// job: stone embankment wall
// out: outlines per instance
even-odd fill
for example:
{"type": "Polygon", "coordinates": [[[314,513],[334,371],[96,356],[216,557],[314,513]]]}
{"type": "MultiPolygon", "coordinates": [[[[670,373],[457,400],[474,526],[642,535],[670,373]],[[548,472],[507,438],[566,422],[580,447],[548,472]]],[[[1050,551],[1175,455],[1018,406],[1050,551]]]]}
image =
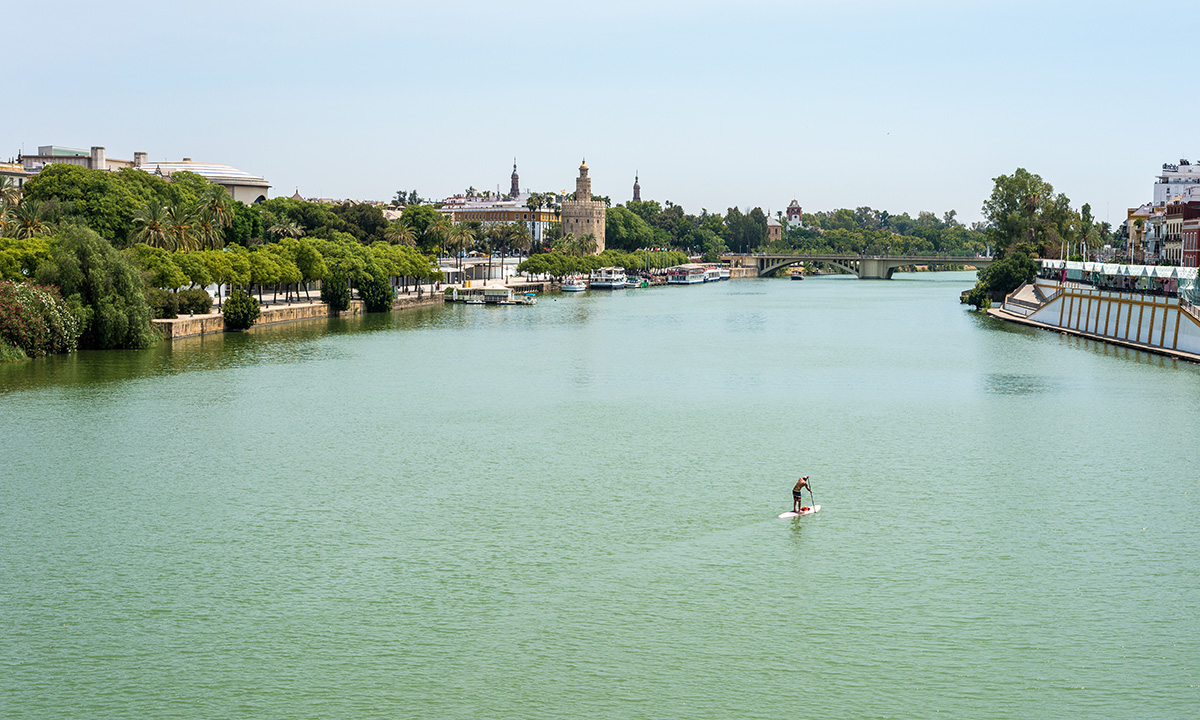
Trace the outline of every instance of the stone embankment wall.
{"type": "MultiPolygon", "coordinates": [[[[152,321],[153,326],[164,339],[175,339],[225,331],[224,316],[219,313],[206,314],[152,321]]],[[[337,314],[330,311],[327,304],[318,302],[262,307],[256,326],[275,324],[309,319],[326,318],[337,314]]],[[[397,309],[443,304],[444,298],[439,292],[420,296],[406,295],[397,298],[392,308],[397,309]]],[[[352,300],[350,308],[341,315],[352,315],[364,312],[364,303],[360,300],[352,300]]]]}

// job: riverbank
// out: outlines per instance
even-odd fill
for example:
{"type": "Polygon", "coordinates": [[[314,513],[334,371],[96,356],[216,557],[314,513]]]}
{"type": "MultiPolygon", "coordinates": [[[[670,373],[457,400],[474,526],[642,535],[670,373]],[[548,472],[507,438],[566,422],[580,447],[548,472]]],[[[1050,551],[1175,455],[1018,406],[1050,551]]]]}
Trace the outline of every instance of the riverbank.
{"type": "Polygon", "coordinates": [[[1013,312],[1000,308],[992,308],[987,311],[988,316],[1004,321],[1096,341],[1200,364],[1200,354],[1123,339],[1035,321],[1013,312]]]}
{"type": "MultiPolygon", "coordinates": [[[[328,305],[322,302],[301,302],[263,306],[254,327],[306,320],[325,318],[340,315],[354,315],[364,312],[363,300],[352,300],[349,308],[341,313],[331,311],[328,305]]],[[[171,340],[227,331],[224,316],[219,312],[202,315],[194,315],[169,319],[152,320],[152,326],[162,339],[171,340]]],[[[399,295],[393,303],[393,310],[443,304],[444,300],[442,293],[428,293],[409,293],[399,295]]]]}
{"type": "Polygon", "coordinates": [[[1006,296],[1001,306],[987,310],[989,316],[1009,322],[1099,341],[1200,364],[1200,319],[1194,307],[1177,296],[1103,288],[1079,282],[1038,278],[1033,282],[1025,283],[1006,296]]]}

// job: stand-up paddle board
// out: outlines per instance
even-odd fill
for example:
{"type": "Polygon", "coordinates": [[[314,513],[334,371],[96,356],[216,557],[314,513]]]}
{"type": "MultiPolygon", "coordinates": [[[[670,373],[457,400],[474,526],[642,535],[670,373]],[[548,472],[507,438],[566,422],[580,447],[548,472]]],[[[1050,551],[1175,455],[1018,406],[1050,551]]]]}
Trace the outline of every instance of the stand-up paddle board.
{"type": "Polygon", "coordinates": [[[821,510],[821,505],[815,504],[812,506],[804,506],[798,511],[789,511],[779,515],[779,519],[788,519],[817,513],[821,510]]]}

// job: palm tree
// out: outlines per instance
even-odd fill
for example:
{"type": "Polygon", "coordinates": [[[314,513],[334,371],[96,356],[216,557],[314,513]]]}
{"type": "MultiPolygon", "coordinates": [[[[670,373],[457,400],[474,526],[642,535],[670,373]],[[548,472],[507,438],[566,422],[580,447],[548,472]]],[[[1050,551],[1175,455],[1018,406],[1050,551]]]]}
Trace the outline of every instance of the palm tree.
{"type": "Polygon", "coordinates": [[[429,239],[438,243],[440,248],[438,256],[445,255],[445,243],[450,227],[449,221],[447,217],[443,215],[439,215],[437,219],[430,222],[423,233],[429,239]]]}
{"type": "Polygon", "coordinates": [[[268,233],[272,235],[277,239],[284,238],[298,238],[305,234],[304,230],[297,222],[286,216],[281,216],[274,221],[268,229],[268,233]]]}
{"type": "Polygon", "coordinates": [[[410,246],[415,245],[416,237],[412,229],[401,221],[397,220],[387,226],[384,232],[384,237],[389,243],[410,246]]]}
{"type": "Polygon", "coordinates": [[[144,243],[152,247],[168,249],[174,246],[167,223],[166,214],[166,208],[158,203],[148,202],[145,206],[137,211],[133,219],[135,229],[133,238],[135,242],[144,243]]]}
{"type": "Polygon", "coordinates": [[[201,199],[198,208],[202,212],[210,213],[215,226],[222,229],[232,225],[235,212],[232,200],[223,186],[213,185],[201,199]]]}
{"type": "Polygon", "coordinates": [[[530,212],[530,230],[532,236],[534,232],[537,211],[546,206],[547,202],[545,195],[541,193],[532,193],[527,200],[526,204],[530,212]]]}
{"type": "Polygon", "coordinates": [[[209,205],[201,205],[196,217],[196,233],[199,244],[202,248],[221,249],[224,245],[224,232],[215,212],[209,205]]]}
{"type": "Polygon", "coordinates": [[[0,179],[0,204],[15,205],[19,204],[22,193],[21,189],[12,178],[5,176],[0,179]]]}
{"type": "Polygon", "coordinates": [[[9,235],[11,231],[15,231],[16,226],[15,213],[11,206],[3,202],[0,206],[0,237],[5,237],[9,235]]]}
{"type": "Polygon", "coordinates": [[[200,248],[201,241],[196,231],[196,223],[197,217],[195,211],[177,204],[173,204],[166,207],[165,212],[165,220],[171,243],[169,250],[187,252],[200,248]]]}
{"type": "Polygon", "coordinates": [[[49,234],[53,229],[45,217],[45,205],[40,201],[30,200],[16,206],[14,216],[16,228],[15,237],[19,239],[27,239],[39,235],[49,234]]]}
{"type": "Polygon", "coordinates": [[[464,223],[458,223],[450,228],[446,236],[446,242],[448,247],[453,250],[458,257],[458,266],[461,270],[462,264],[462,253],[473,244],[476,238],[474,232],[464,223]]]}

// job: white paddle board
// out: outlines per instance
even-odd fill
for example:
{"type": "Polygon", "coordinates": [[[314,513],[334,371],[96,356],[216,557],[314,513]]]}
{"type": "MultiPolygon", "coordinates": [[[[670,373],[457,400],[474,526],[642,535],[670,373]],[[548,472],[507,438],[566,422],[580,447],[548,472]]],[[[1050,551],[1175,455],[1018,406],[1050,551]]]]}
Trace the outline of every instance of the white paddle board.
{"type": "Polygon", "coordinates": [[[803,506],[799,512],[793,511],[789,511],[779,515],[779,519],[788,519],[813,514],[820,511],[822,505],[816,504],[812,506],[803,506]]]}

